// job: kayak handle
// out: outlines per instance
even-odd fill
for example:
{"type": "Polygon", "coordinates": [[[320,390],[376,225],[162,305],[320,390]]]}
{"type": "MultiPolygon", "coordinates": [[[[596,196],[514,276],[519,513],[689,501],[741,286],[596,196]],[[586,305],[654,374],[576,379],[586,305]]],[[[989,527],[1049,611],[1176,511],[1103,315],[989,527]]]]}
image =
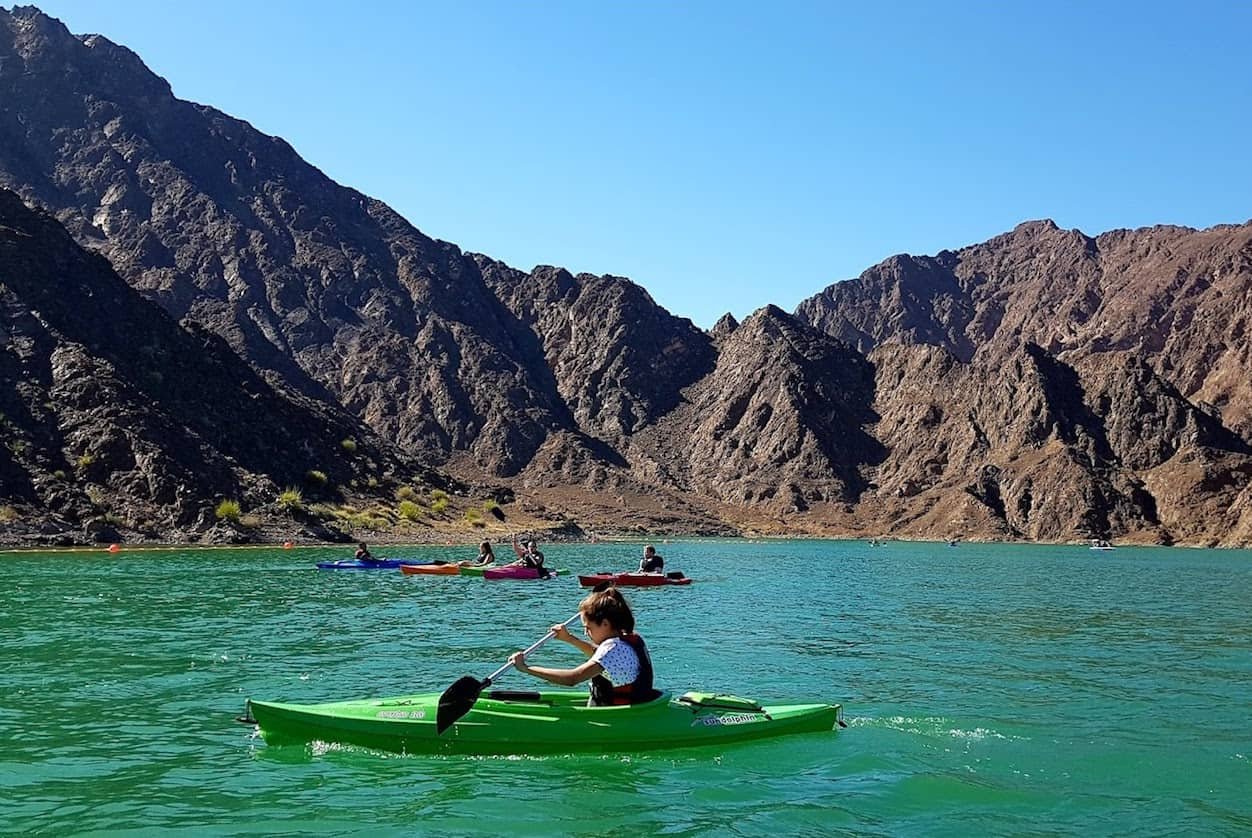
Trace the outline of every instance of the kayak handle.
{"type": "MultiPolygon", "coordinates": [[[[538,649],[556,635],[550,630],[547,634],[523,651],[523,657],[527,656],[538,649]]],[[[486,678],[483,683],[484,688],[490,685],[497,678],[513,666],[512,662],[507,662],[502,666],[486,678]]],[[[580,618],[581,612],[574,615],[561,624],[566,627],[580,618]]]]}

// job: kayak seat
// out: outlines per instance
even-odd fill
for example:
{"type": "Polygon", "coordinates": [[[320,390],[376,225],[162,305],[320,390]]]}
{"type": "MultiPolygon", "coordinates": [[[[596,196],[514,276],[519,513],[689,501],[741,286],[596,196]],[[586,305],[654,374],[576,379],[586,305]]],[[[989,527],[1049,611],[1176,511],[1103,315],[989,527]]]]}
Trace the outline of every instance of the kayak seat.
{"type": "Polygon", "coordinates": [[[486,693],[485,697],[495,700],[525,702],[536,703],[541,701],[541,694],[537,691],[511,690],[492,690],[486,693]]]}

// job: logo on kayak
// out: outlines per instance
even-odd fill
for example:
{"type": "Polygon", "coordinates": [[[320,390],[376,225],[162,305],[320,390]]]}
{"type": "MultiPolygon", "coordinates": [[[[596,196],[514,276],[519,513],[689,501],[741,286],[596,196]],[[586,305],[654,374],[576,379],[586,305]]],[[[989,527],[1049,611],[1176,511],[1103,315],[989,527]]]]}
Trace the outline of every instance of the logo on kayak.
{"type": "Polygon", "coordinates": [[[422,719],[426,718],[427,713],[425,709],[409,711],[399,710],[388,710],[380,711],[376,714],[376,718],[383,719],[422,719]]]}
{"type": "Polygon", "coordinates": [[[764,714],[754,713],[735,713],[716,716],[710,716],[698,717],[692,721],[692,726],[724,726],[746,724],[762,721],[764,714]]]}

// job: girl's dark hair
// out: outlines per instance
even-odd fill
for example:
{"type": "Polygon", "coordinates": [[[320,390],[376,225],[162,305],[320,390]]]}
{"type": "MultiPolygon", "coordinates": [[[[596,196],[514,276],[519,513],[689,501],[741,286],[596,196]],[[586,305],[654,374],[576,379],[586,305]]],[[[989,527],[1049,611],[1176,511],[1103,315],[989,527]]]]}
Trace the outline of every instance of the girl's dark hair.
{"type": "Polygon", "coordinates": [[[494,557],[494,552],[491,543],[488,541],[483,541],[480,545],[480,553],[483,552],[494,557]]]}
{"type": "Polygon", "coordinates": [[[600,622],[606,622],[619,632],[633,633],[635,629],[635,620],[632,612],[623,595],[614,587],[610,587],[603,591],[590,593],[580,604],[579,611],[585,619],[600,622]]]}

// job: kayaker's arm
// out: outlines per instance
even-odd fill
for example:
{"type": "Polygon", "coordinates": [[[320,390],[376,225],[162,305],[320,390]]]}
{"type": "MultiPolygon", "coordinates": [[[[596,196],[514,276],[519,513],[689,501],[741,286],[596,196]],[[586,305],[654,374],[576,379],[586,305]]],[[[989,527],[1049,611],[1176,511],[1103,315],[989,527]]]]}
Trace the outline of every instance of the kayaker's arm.
{"type": "Polygon", "coordinates": [[[526,664],[524,654],[518,651],[509,659],[513,666],[520,672],[533,675],[551,683],[563,686],[574,686],[595,676],[601,674],[604,670],[599,662],[588,661],[579,666],[572,669],[559,669],[544,667],[531,667],[526,664]]]}
{"type": "Polygon", "coordinates": [[[571,634],[564,624],[559,624],[552,627],[551,632],[555,638],[570,644],[589,657],[593,654],[596,648],[595,645],[588,642],[571,634]]]}

